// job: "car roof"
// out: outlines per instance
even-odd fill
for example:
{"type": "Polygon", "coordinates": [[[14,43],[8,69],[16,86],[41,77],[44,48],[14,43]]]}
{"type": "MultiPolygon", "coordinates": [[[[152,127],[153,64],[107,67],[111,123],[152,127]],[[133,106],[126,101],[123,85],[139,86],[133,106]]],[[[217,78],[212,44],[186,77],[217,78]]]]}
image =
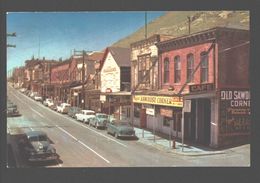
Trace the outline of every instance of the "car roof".
{"type": "Polygon", "coordinates": [[[30,132],[26,132],[26,136],[28,137],[39,136],[47,136],[45,132],[41,131],[28,131],[30,132]]]}
{"type": "Polygon", "coordinates": [[[102,113],[96,113],[96,115],[106,115],[108,114],[102,113]]]}
{"type": "Polygon", "coordinates": [[[81,111],[88,112],[94,112],[95,114],[95,111],[91,110],[83,110],[81,111]]]}

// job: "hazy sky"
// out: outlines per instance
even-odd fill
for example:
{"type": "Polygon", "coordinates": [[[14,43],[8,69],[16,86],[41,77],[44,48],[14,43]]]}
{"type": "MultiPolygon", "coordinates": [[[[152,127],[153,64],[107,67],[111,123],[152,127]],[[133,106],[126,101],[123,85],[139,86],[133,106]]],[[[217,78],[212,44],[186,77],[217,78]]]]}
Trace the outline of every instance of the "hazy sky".
{"type": "MultiPolygon", "coordinates": [[[[99,51],[134,32],[143,26],[145,22],[145,12],[83,12],[45,13],[47,12],[41,13],[25,12],[27,13],[7,13],[7,33],[16,32],[17,37],[7,37],[7,44],[15,44],[17,48],[7,48],[7,71],[15,67],[24,65],[24,61],[31,58],[34,54],[34,58],[43,57],[47,59],[58,59],[61,57],[64,59],[69,58],[73,49],[80,50],[84,49],[94,51],[99,51]]],[[[164,14],[164,12],[147,12],[147,20],[148,22],[164,14]]]]}

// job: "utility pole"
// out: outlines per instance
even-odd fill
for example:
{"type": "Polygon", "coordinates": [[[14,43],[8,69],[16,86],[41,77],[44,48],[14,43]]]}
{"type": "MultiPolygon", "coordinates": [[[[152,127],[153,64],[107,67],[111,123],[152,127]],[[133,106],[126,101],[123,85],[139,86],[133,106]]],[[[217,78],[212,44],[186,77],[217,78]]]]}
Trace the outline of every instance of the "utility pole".
{"type": "Polygon", "coordinates": [[[92,52],[90,51],[81,50],[83,51],[76,51],[74,48],[74,55],[81,56],[82,56],[82,99],[81,103],[82,101],[81,107],[82,105],[82,109],[85,109],[85,85],[84,87],[85,83],[85,58],[86,56],[88,60],[88,56],[87,52],[92,52]],[[80,54],[75,54],[78,53],[80,54]]]}
{"type": "Polygon", "coordinates": [[[190,30],[191,18],[190,16],[186,17],[188,18],[188,33],[190,36],[190,30]]]}

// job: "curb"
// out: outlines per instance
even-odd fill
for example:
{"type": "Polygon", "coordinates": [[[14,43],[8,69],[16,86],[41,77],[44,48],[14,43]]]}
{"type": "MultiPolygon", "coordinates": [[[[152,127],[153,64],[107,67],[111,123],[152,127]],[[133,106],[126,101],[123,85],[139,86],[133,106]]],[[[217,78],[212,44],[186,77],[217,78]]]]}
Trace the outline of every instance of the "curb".
{"type": "Polygon", "coordinates": [[[225,152],[223,151],[204,152],[179,152],[175,149],[169,149],[169,146],[167,149],[167,147],[160,144],[154,143],[155,142],[150,142],[144,139],[141,138],[143,137],[139,137],[138,136],[139,140],[138,142],[144,144],[148,146],[151,146],[155,148],[161,150],[165,150],[167,153],[171,153],[179,155],[192,156],[204,156],[220,154],[225,154],[225,152]]]}

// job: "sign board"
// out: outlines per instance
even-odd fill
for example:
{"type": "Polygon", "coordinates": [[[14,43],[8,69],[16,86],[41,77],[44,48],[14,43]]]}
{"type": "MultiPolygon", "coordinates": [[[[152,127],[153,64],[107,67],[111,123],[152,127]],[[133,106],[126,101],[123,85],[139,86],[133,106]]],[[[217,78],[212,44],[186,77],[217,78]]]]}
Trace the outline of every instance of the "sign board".
{"type": "Polygon", "coordinates": [[[167,96],[160,96],[142,95],[134,95],[133,98],[133,102],[136,103],[147,104],[160,105],[164,106],[179,107],[183,107],[183,104],[182,97],[172,96],[173,97],[167,96]]]}
{"type": "Polygon", "coordinates": [[[160,115],[172,118],[173,116],[173,110],[170,109],[160,108],[160,115]]]}
{"type": "Polygon", "coordinates": [[[108,88],[104,91],[107,93],[111,93],[112,91],[112,89],[110,88],[108,88]]]}
{"type": "Polygon", "coordinates": [[[106,100],[106,95],[100,95],[100,101],[105,102],[106,100]]]}
{"type": "Polygon", "coordinates": [[[146,108],[146,114],[154,116],[155,114],[155,110],[152,108],[146,108]]]}
{"type": "Polygon", "coordinates": [[[211,91],[214,90],[214,85],[213,83],[209,83],[207,84],[203,84],[189,85],[189,89],[190,93],[203,92],[211,91]]]}
{"type": "Polygon", "coordinates": [[[73,93],[74,96],[78,96],[78,93],[76,92],[73,93]]]}
{"type": "Polygon", "coordinates": [[[191,100],[184,100],[184,112],[191,112],[191,100]]]}
{"type": "Polygon", "coordinates": [[[248,133],[250,130],[250,126],[251,122],[250,117],[250,91],[247,89],[228,89],[220,91],[220,111],[219,115],[220,121],[220,132],[221,134],[242,133],[248,133]]]}

